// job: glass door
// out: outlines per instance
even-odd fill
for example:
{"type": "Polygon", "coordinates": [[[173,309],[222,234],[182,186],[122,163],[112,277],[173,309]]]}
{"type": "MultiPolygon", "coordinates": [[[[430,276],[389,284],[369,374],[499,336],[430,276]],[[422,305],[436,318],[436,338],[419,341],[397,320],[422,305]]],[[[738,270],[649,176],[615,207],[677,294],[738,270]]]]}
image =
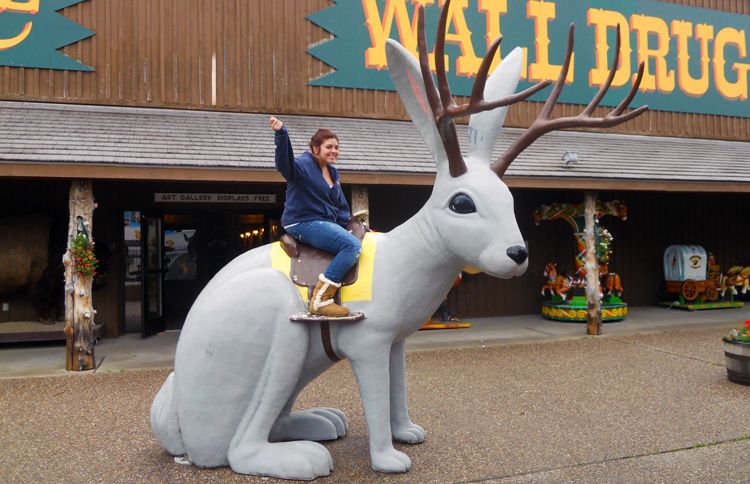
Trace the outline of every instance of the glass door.
{"type": "Polygon", "coordinates": [[[142,304],[142,337],[147,337],[165,330],[163,291],[163,283],[165,272],[164,265],[162,219],[161,215],[143,214],[141,218],[142,264],[142,287],[143,291],[142,304]]]}
{"type": "Polygon", "coordinates": [[[163,310],[167,330],[177,330],[181,329],[192,304],[205,284],[199,277],[205,270],[207,259],[204,248],[207,236],[204,222],[205,216],[199,213],[163,213],[163,220],[164,247],[163,310]]]}
{"type": "Polygon", "coordinates": [[[124,255],[125,264],[124,271],[124,330],[127,333],[142,332],[142,298],[143,294],[142,281],[142,259],[141,252],[142,248],[141,227],[141,211],[124,211],[123,216],[124,228],[123,233],[124,255]]]}

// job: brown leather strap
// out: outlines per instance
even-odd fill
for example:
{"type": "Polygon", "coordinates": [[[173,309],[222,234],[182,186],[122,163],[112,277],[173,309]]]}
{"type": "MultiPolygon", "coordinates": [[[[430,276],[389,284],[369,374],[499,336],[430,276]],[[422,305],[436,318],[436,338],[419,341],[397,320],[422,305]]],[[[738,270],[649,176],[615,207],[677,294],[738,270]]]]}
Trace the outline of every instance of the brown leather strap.
{"type": "Polygon", "coordinates": [[[331,339],[330,328],[329,322],[325,321],[320,323],[321,335],[322,343],[327,356],[334,362],[340,361],[341,359],[336,353],[333,348],[331,339]]]}
{"type": "MultiPolygon", "coordinates": [[[[328,321],[320,321],[321,339],[326,355],[334,362],[340,361],[341,359],[336,353],[333,348],[330,330],[330,325],[328,321]]],[[[314,291],[314,287],[308,287],[308,300],[312,299],[312,295],[314,291]]],[[[334,301],[339,302],[340,300],[339,295],[340,291],[338,291],[334,297],[334,301]]]]}

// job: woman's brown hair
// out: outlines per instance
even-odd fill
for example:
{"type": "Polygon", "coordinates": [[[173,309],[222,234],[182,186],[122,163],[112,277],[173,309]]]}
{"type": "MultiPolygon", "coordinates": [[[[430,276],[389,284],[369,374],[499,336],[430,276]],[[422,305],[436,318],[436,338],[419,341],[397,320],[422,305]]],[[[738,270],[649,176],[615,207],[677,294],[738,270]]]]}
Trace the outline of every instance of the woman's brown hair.
{"type": "Polygon", "coordinates": [[[309,144],[310,149],[314,151],[314,148],[319,148],[325,140],[333,138],[339,141],[337,135],[333,131],[323,128],[325,129],[318,129],[316,133],[312,137],[309,144]]]}

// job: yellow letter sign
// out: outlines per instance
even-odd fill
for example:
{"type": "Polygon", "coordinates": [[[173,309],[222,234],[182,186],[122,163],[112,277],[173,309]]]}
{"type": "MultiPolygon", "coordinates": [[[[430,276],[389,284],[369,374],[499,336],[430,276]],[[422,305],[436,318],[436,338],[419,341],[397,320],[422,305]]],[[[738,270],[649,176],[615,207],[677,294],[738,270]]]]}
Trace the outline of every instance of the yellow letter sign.
{"type": "Polygon", "coordinates": [[[750,65],[741,63],[737,63],[733,64],[733,69],[737,75],[737,82],[730,82],[727,78],[725,72],[725,65],[726,63],[724,54],[726,47],[730,45],[735,46],[738,50],[741,58],[745,58],[747,54],[745,35],[745,31],[727,27],[721,30],[717,35],[715,40],[714,55],[714,70],[717,88],[721,95],[730,100],[744,100],[748,99],[748,70],[750,70],[750,65]]]}
{"type": "MultiPolygon", "coordinates": [[[[484,12],[486,16],[486,43],[488,48],[501,34],[500,19],[507,11],[507,0],[479,0],[478,8],[480,12],[484,12]]],[[[494,58],[490,68],[491,73],[501,61],[501,55],[496,55],[494,58]]],[[[522,77],[525,78],[526,66],[524,57],[524,64],[522,70],[522,77]]],[[[528,50],[524,47],[524,51],[528,50]]]]}
{"type": "MultiPolygon", "coordinates": [[[[40,0],[30,0],[26,2],[22,2],[17,0],[0,0],[0,13],[7,11],[10,12],[34,14],[38,13],[40,0]]],[[[13,37],[4,39],[0,37],[0,50],[6,50],[19,44],[27,38],[32,29],[32,22],[30,21],[25,24],[20,33],[13,37]]]]}
{"type": "Polygon", "coordinates": [[[637,33],[638,62],[646,64],[640,89],[647,92],[657,90],[666,94],[671,93],[675,87],[675,77],[674,70],[668,70],[666,56],[669,52],[670,37],[668,27],[665,21],[660,18],[642,15],[631,15],[631,26],[637,33]],[[649,47],[649,34],[655,34],[658,40],[658,46],[653,49],[649,47]],[[655,59],[655,73],[650,72],[650,58],[655,59]]]}
{"type": "Polygon", "coordinates": [[[689,65],[690,58],[688,46],[690,40],[693,36],[693,26],[692,22],[674,20],[671,24],[672,34],[677,38],[678,54],[677,52],[678,68],[678,83],[681,90],[690,96],[697,97],[703,96],[709,90],[710,80],[710,56],[708,48],[708,42],[714,38],[714,30],[713,26],[705,24],[698,24],[695,28],[695,37],[700,41],[700,62],[701,70],[700,77],[695,78],[690,74],[689,65]]]}
{"type": "Polygon", "coordinates": [[[589,86],[600,86],[605,83],[611,68],[608,59],[609,44],[608,43],[607,32],[609,28],[615,28],[619,25],[620,29],[621,45],[620,61],[612,83],[613,87],[621,87],[628,83],[632,74],[631,59],[631,49],[629,25],[627,18],[619,12],[600,9],[588,9],[588,24],[595,26],[596,67],[589,72],[589,86]]]}
{"type": "Polygon", "coordinates": [[[12,0],[0,0],[0,14],[6,10],[11,12],[26,13],[35,14],[39,12],[39,8],[40,0],[30,0],[26,1],[12,0]]]}
{"type": "MultiPolygon", "coordinates": [[[[555,10],[555,4],[547,2],[535,0],[530,0],[527,5],[527,17],[535,19],[535,45],[536,61],[529,66],[529,80],[533,82],[548,80],[555,80],[559,77],[562,67],[561,65],[552,65],[549,61],[549,46],[550,42],[548,30],[548,24],[550,19],[554,19],[556,15],[555,10]]],[[[571,63],[566,80],[567,84],[573,82],[574,78],[575,54],[571,55],[571,63]]]]}

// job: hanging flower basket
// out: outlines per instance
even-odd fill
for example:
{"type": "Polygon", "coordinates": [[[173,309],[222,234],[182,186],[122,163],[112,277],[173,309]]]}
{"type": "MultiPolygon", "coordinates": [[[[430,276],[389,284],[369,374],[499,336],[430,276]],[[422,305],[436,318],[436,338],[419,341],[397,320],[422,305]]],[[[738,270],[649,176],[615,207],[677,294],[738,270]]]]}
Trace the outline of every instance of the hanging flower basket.
{"type": "Polygon", "coordinates": [[[73,266],[74,272],[81,276],[93,276],[96,272],[98,261],[94,253],[93,243],[83,234],[77,234],[73,240],[69,251],[73,266]]]}
{"type": "Polygon", "coordinates": [[[731,330],[730,335],[723,338],[728,380],[745,385],[750,385],[750,320],[744,322],[743,326],[739,328],[731,330]]]}

